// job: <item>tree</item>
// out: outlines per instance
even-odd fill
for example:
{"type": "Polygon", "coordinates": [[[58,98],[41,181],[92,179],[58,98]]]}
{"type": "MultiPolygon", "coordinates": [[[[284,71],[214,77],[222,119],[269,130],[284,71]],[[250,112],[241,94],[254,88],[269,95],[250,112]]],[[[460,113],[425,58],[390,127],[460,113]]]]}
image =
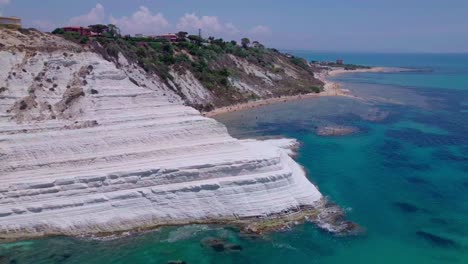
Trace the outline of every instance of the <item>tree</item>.
{"type": "Polygon", "coordinates": [[[216,45],[222,48],[226,47],[225,46],[225,43],[223,39],[221,38],[217,39],[214,39],[210,42],[214,45],[216,45]]]}
{"type": "Polygon", "coordinates": [[[188,34],[188,32],[180,31],[176,34],[178,39],[181,40],[185,40],[188,34]]]}
{"type": "Polygon", "coordinates": [[[51,32],[53,33],[51,34],[64,34],[65,32],[63,28],[57,28],[51,32]]]}
{"type": "Polygon", "coordinates": [[[202,43],[203,39],[196,35],[189,35],[188,37],[192,42],[200,45],[202,43]]]}
{"type": "Polygon", "coordinates": [[[112,24],[108,24],[107,27],[108,27],[108,31],[107,31],[111,37],[120,37],[121,33],[120,35],[120,30],[116,25],[112,24]]]}
{"type": "Polygon", "coordinates": [[[243,48],[247,49],[249,47],[250,41],[248,38],[242,38],[241,43],[243,48]]]}
{"type": "Polygon", "coordinates": [[[95,25],[90,25],[89,27],[93,33],[94,32],[100,34],[107,32],[109,32],[109,27],[106,25],[101,24],[97,24],[95,25]]]}
{"type": "Polygon", "coordinates": [[[171,54],[172,55],[174,51],[172,46],[170,42],[166,42],[162,44],[162,51],[167,54],[171,54]]]}
{"type": "Polygon", "coordinates": [[[252,44],[253,47],[258,48],[264,48],[264,45],[257,41],[253,41],[252,44]]]}
{"type": "Polygon", "coordinates": [[[237,44],[238,43],[234,40],[231,40],[230,44],[231,42],[231,45],[236,46],[237,44]]]}

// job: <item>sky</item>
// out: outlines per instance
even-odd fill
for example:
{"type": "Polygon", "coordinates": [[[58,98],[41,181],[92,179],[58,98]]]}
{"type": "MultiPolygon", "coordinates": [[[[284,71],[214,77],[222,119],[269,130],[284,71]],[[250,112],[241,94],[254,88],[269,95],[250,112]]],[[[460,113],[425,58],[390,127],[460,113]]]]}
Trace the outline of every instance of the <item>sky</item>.
{"type": "Polygon", "coordinates": [[[123,33],[132,34],[155,34],[184,31],[196,34],[201,27],[204,37],[213,36],[231,40],[238,40],[245,37],[262,42],[268,46],[280,49],[349,52],[468,52],[468,0],[290,0],[286,1],[248,0],[225,1],[219,0],[33,0],[0,0],[0,13],[6,16],[17,16],[22,18],[25,27],[34,27],[48,32],[59,26],[72,25],[86,25],[100,23],[113,23],[120,27],[123,33]]]}

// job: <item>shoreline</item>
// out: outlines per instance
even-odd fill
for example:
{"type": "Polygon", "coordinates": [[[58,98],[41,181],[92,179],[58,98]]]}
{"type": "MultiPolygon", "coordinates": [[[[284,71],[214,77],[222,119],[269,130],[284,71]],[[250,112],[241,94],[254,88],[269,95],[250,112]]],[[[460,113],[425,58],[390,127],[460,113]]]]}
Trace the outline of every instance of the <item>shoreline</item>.
{"type": "Polygon", "coordinates": [[[290,208],[284,212],[261,217],[225,217],[206,219],[186,219],[167,221],[160,221],[143,225],[133,228],[110,231],[95,230],[95,231],[86,233],[60,230],[49,232],[29,233],[29,232],[10,234],[0,234],[0,244],[56,237],[64,237],[105,241],[123,238],[135,235],[140,235],[149,232],[154,232],[161,228],[170,227],[178,227],[190,225],[209,225],[229,227],[234,227],[238,229],[240,233],[259,236],[263,236],[271,233],[285,231],[289,230],[293,227],[307,222],[315,225],[322,230],[331,234],[338,236],[349,236],[361,234],[365,232],[363,228],[357,224],[346,219],[346,213],[342,208],[323,197],[315,206],[305,206],[298,208],[290,208]]]}
{"type": "Polygon", "coordinates": [[[317,93],[312,93],[289,96],[284,96],[257,100],[218,108],[208,112],[202,112],[201,114],[206,117],[214,117],[221,114],[230,113],[263,106],[279,103],[310,98],[314,98],[330,96],[344,96],[358,99],[354,96],[353,96],[349,90],[343,89],[341,84],[330,80],[329,78],[343,74],[354,73],[361,73],[372,72],[376,73],[383,72],[397,72],[403,70],[398,68],[382,67],[373,67],[366,69],[346,70],[342,68],[337,68],[325,69],[315,74],[315,77],[324,83],[324,91],[317,93]]]}

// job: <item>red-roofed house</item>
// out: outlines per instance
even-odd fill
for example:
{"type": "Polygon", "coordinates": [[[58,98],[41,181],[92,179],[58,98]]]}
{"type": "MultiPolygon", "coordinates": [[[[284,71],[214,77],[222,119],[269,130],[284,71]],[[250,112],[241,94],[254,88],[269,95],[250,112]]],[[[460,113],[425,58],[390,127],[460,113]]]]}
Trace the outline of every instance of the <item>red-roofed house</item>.
{"type": "Polygon", "coordinates": [[[63,30],[66,32],[74,32],[78,33],[82,36],[93,36],[93,33],[95,34],[94,32],[90,31],[92,30],[86,27],[71,26],[69,27],[63,27],[63,30]]]}
{"type": "Polygon", "coordinates": [[[166,39],[167,41],[174,42],[178,41],[178,36],[175,34],[163,34],[165,35],[161,35],[155,36],[155,38],[160,39],[166,39]]]}

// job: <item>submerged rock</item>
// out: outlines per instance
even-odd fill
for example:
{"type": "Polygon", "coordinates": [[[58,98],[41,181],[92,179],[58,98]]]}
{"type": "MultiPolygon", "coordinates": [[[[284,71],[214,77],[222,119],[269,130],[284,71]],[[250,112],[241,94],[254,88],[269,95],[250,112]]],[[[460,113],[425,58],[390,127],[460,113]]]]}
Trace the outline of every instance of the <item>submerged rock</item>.
{"type": "Polygon", "coordinates": [[[323,200],[313,208],[301,208],[294,210],[285,212],[281,215],[275,217],[255,220],[251,220],[248,225],[246,225],[242,231],[248,234],[262,235],[266,233],[278,231],[289,231],[295,226],[307,222],[312,222],[325,231],[339,236],[354,235],[360,234],[365,231],[357,224],[346,220],[344,211],[338,206],[323,198],[323,200]]]}
{"type": "Polygon", "coordinates": [[[430,182],[422,178],[418,177],[405,177],[405,178],[409,183],[416,184],[426,185],[430,184],[430,182]]]}
{"type": "Polygon", "coordinates": [[[441,247],[455,247],[458,245],[457,244],[454,240],[442,237],[438,235],[433,234],[425,231],[418,231],[417,230],[416,235],[424,239],[434,245],[441,247]]]}
{"type": "Polygon", "coordinates": [[[360,117],[364,120],[368,121],[375,122],[381,121],[385,119],[389,116],[390,112],[386,111],[381,111],[380,109],[374,108],[372,109],[370,109],[369,112],[360,115],[360,117]]]}
{"type": "MultiPolygon", "coordinates": [[[[462,185],[464,188],[468,188],[468,181],[464,181],[462,184],[462,185]]],[[[468,166],[467,168],[467,173],[468,171],[468,166]]]]}
{"type": "Polygon", "coordinates": [[[417,212],[421,209],[411,204],[404,202],[397,202],[393,204],[402,211],[404,212],[411,213],[417,212]]]}
{"type": "Polygon", "coordinates": [[[430,218],[430,222],[435,224],[442,225],[447,225],[450,223],[446,220],[441,218],[430,218]]]}
{"type": "Polygon", "coordinates": [[[201,241],[201,245],[205,247],[209,247],[215,250],[216,251],[223,251],[224,249],[224,245],[225,241],[221,239],[217,238],[215,238],[209,237],[211,238],[206,238],[201,241]]]}
{"type": "Polygon", "coordinates": [[[316,134],[320,136],[341,136],[353,134],[358,132],[360,130],[359,129],[355,127],[343,126],[323,126],[325,127],[320,127],[316,129],[316,134]]]}
{"type": "Polygon", "coordinates": [[[202,246],[211,248],[215,251],[217,252],[230,251],[239,251],[243,250],[241,245],[227,243],[225,240],[218,238],[206,238],[201,241],[202,246]]]}
{"type": "Polygon", "coordinates": [[[317,224],[321,228],[329,232],[339,235],[355,235],[363,233],[364,229],[356,223],[349,221],[345,220],[345,212],[341,208],[334,204],[328,201],[325,208],[321,209],[316,219],[310,220],[317,224]]]}
{"type": "Polygon", "coordinates": [[[241,245],[233,244],[228,244],[224,247],[228,250],[233,251],[241,251],[243,249],[241,245]]]}
{"type": "Polygon", "coordinates": [[[175,261],[168,261],[167,264],[188,264],[184,261],[177,260],[175,261]]]}

